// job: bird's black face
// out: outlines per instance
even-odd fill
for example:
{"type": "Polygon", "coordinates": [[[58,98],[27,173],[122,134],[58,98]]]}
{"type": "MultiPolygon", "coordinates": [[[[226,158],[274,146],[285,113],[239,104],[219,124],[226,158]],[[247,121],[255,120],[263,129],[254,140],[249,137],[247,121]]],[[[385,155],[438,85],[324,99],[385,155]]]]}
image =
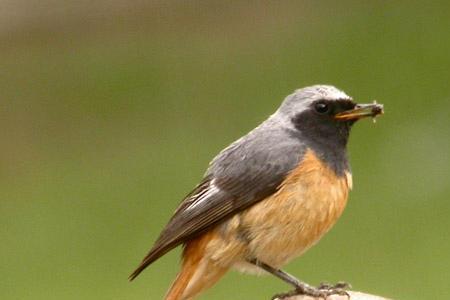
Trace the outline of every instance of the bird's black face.
{"type": "Polygon", "coordinates": [[[346,145],[351,127],[356,120],[357,119],[341,120],[336,119],[336,116],[344,112],[354,110],[356,103],[349,99],[329,100],[320,99],[312,102],[307,109],[294,116],[291,120],[295,127],[303,136],[309,140],[317,142],[321,144],[346,145]]]}
{"type": "Polygon", "coordinates": [[[351,126],[358,120],[365,117],[374,117],[383,112],[382,105],[376,104],[357,104],[353,101],[349,99],[344,99],[330,100],[320,99],[312,102],[307,109],[299,113],[292,118],[292,122],[297,130],[307,137],[314,140],[321,140],[324,142],[328,140],[333,143],[341,145],[345,145],[347,142],[351,126]]]}
{"type": "MultiPolygon", "coordinates": [[[[335,116],[341,113],[352,110],[356,107],[356,103],[351,100],[347,99],[343,99],[339,100],[317,100],[312,103],[310,109],[314,111],[317,116],[317,118],[321,119],[325,122],[328,120],[336,120],[335,116]]],[[[356,120],[350,120],[352,124],[356,120]]]]}
{"type": "Polygon", "coordinates": [[[286,97],[274,117],[274,119],[278,119],[282,126],[291,137],[299,140],[300,144],[313,151],[321,160],[325,162],[339,175],[345,175],[345,171],[349,169],[346,154],[346,146],[352,125],[358,120],[365,117],[374,117],[383,112],[383,106],[375,103],[371,104],[358,104],[353,101],[351,97],[333,86],[325,85],[317,85],[297,90],[292,94],[286,97]]]}
{"type": "Polygon", "coordinates": [[[294,116],[291,121],[298,132],[299,137],[321,156],[327,156],[326,160],[333,164],[345,160],[345,150],[350,132],[351,126],[358,120],[365,117],[374,117],[382,112],[382,106],[378,104],[357,104],[348,98],[333,100],[320,99],[311,102],[308,107],[294,116]]]}

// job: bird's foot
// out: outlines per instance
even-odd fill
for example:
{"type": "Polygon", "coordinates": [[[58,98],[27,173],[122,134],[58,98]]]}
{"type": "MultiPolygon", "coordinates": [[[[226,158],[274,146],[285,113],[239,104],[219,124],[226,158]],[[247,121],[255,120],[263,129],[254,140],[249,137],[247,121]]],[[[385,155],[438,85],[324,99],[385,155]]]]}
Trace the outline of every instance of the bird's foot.
{"type": "Polygon", "coordinates": [[[304,283],[299,283],[296,289],[285,293],[278,294],[272,297],[272,300],[281,300],[286,299],[293,296],[300,295],[305,295],[310,296],[316,298],[327,300],[328,296],[334,295],[338,295],[345,296],[350,300],[350,296],[345,289],[350,288],[350,284],[343,282],[339,282],[334,285],[327,283],[321,283],[317,288],[308,285],[304,283]]]}
{"type": "Polygon", "coordinates": [[[320,283],[320,285],[316,288],[319,289],[326,289],[330,290],[335,289],[350,289],[351,287],[351,285],[350,284],[346,282],[340,281],[341,282],[337,282],[335,285],[329,284],[331,283],[324,282],[320,283]]]}

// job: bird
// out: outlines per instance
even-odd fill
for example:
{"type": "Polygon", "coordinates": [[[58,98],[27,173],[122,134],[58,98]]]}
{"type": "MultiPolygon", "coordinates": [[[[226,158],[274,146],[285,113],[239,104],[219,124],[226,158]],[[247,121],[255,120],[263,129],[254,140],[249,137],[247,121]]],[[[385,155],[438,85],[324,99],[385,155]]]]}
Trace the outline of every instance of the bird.
{"type": "Polygon", "coordinates": [[[222,150],[210,163],[202,180],[182,201],[148,253],[128,279],[133,280],[147,267],[162,256],[179,245],[183,246],[181,268],[165,296],[164,300],[191,300],[213,285],[230,269],[252,274],[270,273],[294,287],[292,291],[276,295],[277,300],[296,294],[301,294],[325,298],[329,295],[345,293],[346,284],[311,286],[280,269],[293,259],[300,256],[318,241],[336,222],[343,212],[352,186],[352,177],[346,148],[352,126],[358,120],[367,117],[374,118],[383,113],[383,105],[378,103],[358,104],[344,92],[331,85],[314,85],[296,90],[284,99],[278,109],[257,127],[222,150]]]}

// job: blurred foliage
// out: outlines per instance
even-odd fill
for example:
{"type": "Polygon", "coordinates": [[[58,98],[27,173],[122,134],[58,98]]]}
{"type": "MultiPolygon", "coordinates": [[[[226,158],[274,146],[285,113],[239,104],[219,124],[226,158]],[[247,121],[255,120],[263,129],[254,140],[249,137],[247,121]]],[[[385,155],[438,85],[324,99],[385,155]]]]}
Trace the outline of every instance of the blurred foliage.
{"type": "MultiPolygon", "coordinates": [[[[354,129],[349,147],[354,176],[354,189],[344,215],[335,227],[316,247],[287,267],[288,271],[309,282],[347,280],[356,289],[400,299],[448,299],[447,275],[450,265],[449,213],[450,87],[448,83],[450,64],[450,2],[396,1],[320,1],[251,2],[99,1],[94,4],[86,1],[9,1],[0,24],[0,143],[0,255],[0,299],[160,299],[177,272],[179,249],[160,259],[131,284],[126,278],[149,248],[181,199],[200,179],[210,159],[222,148],[254,127],[276,109],[283,98],[297,88],[317,83],[335,84],[361,102],[376,100],[385,104],[386,113],[375,126],[369,121],[359,123],[354,129]]],[[[270,277],[258,278],[232,272],[200,299],[265,299],[290,287],[270,277]]]]}

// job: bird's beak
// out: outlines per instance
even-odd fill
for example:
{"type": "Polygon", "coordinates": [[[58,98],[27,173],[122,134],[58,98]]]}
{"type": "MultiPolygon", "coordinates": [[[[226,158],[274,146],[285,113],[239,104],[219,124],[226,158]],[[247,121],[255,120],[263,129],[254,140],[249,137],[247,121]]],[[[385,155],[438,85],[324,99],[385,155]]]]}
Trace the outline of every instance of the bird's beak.
{"type": "Polygon", "coordinates": [[[368,104],[357,104],[353,109],[341,112],[335,115],[334,118],[341,121],[355,120],[355,121],[365,117],[376,117],[376,116],[384,113],[382,104],[378,104],[375,100],[374,103],[368,104]]]}

